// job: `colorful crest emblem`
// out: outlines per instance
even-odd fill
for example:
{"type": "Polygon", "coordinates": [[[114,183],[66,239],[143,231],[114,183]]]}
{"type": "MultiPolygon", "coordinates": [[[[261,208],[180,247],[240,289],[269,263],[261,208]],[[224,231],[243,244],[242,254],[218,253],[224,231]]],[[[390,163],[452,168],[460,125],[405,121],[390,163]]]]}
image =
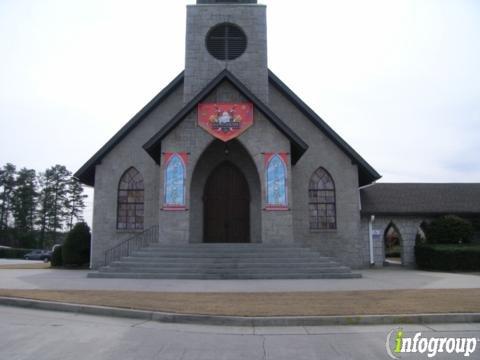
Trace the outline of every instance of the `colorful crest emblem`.
{"type": "Polygon", "coordinates": [[[202,103],[198,105],[198,124],[201,127],[213,136],[225,142],[233,139],[239,136],[246,130],[253,125],[253,103],[202,103]]]}

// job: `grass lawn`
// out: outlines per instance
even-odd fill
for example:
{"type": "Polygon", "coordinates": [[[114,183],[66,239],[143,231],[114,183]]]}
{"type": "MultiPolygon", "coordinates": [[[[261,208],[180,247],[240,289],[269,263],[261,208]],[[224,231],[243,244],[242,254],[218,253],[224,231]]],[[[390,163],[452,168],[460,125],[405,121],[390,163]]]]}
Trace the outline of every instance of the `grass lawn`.
{"type": "Polygon", "coordinates": [[[12,264],[0,265],[0,270],[3,269],[11,269],[9,270],[16,269],[50,269],[51,267],[49,262],[45,263],[34,263],[28,264],[30,263],[20,264],[12,264]]]}
{"type": "Polygon", "coordinates": [[[65,291],[43,290],[0,290],[0,296],[25,298],[81,304],[106,306],[178,313],[192,314],[244,316],[309,316],[332,315],[367,315],[445,313],[465,313],[480,312],[480,289],[423,289],[416,290],[354,291],[330,292],[257,293],[170,293],[111,291],[65,291]]]}

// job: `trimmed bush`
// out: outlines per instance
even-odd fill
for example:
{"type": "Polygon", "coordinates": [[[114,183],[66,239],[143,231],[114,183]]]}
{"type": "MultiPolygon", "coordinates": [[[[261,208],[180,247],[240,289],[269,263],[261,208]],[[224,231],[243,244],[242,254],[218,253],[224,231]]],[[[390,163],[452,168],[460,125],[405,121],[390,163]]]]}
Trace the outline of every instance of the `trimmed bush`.
{"type": "Polygon", "coordinates": [[[11,259],[23,259],[26,254],[32,251],[31,249],[10,248],[0,248],[0,258],[11,259]]]}
{"type": "Polygon", "coordinates": [[[434,220],[426,227],[426,236],[428,244],[456,244],[469,243],[474,235],[474,229],[472,223],[469,221],[453,215],[449,215],[434,220]]]}
{"type": "Polygon", "coordinates": [[[480,245],[459,244],[455,245],[451,244],[423,244],[415,246],[415,254],[417,266],[421,269],[432,270],[455,271],[459,270],[466,271],[476,271],[480,270],[480,245]]]}
{"type": "Polygon", "coordinates": [[[400,257],[401,255],[401,247],[400,245],[396,245],[390,248],[387,248],[385,251],[385,256],[388,257],[400,257]]]}
{"type": "Polygon", "coordinates": [[[63,264],[66,266],[81,266],[89,263],[90,257],[90,240],[91,238],[90,229],[86,223],[81,222],[76,224],[68,234],[64,243],[62,247],[62,254],[63,264]]]}
{"type": "Polygon", "coordinates": [[[52,254],[51,262],[51,266],[54,267],[56,267],[63,266],[62,251],[62,246],[56,246],[52,254]]]}

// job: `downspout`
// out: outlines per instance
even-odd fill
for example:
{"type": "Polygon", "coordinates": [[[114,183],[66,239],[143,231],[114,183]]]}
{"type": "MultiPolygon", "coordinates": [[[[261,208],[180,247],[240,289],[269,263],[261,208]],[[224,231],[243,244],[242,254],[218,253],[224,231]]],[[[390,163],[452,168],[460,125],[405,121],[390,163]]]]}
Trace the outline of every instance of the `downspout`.
{"type": "Polygon", "coordinates": [[[373,235],[373,224],[375,220],[375,215],[371,215],[369,223],[369,242],[370,262],[370,266],[372,267],[375,265],[374,256],[373,235]]]}

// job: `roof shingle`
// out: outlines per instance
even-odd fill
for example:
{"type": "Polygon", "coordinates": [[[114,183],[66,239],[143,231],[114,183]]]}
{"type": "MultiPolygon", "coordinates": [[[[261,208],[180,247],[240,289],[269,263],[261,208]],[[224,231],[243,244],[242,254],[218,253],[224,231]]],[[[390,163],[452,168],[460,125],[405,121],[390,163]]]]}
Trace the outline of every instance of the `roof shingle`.
{"type": "Polygon", "coordinates": [[[427,214],[480,214],[480,183],[378,183],[361,189],[360,193],[361,195],[362,213],[367,214],[399,214],[404,215],[427,214]]]}

